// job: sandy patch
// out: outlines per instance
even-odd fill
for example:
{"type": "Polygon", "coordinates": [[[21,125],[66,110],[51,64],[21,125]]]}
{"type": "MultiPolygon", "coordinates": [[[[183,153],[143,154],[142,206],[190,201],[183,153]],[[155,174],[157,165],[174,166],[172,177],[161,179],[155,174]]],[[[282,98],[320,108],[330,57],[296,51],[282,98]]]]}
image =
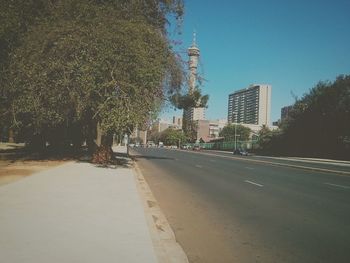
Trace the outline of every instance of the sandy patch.
{"type": "Polygon", "coordinates": [[[58,161],[46,160],[44,161],[18,161],[12,162],[4,161],[0,161],[0,185],[7,184],[13,182],[31,175],[34,173],[38,172],[57,166],[65,163],[67,161],[58,161]]]}

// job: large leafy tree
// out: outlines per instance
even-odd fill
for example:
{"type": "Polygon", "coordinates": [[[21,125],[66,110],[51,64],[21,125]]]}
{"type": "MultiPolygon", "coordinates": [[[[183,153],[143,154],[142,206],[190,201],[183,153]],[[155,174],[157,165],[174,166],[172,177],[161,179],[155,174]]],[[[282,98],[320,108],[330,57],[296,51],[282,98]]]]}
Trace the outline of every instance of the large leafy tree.
{"type": "Polygon", "coordinates": [[[183,132],[182,130],[177,130],[170,128],[168,128],[160,134],[160,141],[164,142],[165,145],[176,145],[180,146],[181,143],[187,142],[187,138],[183,132]]]}
{"type": "Polygon", "coordinates": [[[263,138],[267,138],[261,145],[265,152],[288,155],[292,155],[349,159],[350,153],[350,76],[345,76],[341,75],[333,82],[320,82],[300,99],[296,100],[290,115],[281,125],[281,131],[273,133],[269,133],[263,138]]]}
{"type": "Polygon", "coordinates": [[[290,117],[282,126],[286,140],[286,147],[293,153],[311,156],[324,156],[345,157],[346,153],[350,153],[350,76],[340,76],[333,82],[320,82],[299,100],[294,104],[292,113],[290,117]]]}
{"type": "Polygon", "coordinates": [[[237,136],[237,140],[244,141],[248,140],[250,135],[251,131],[250,129],[241,125],[231,124],[229,124],[222,129],[219,135],[220,137],[224,137],[224,140],[227,141],[234,141],[235,139],[235,133],[237,136]]]}
{"type": "Polygon", "coordinates": [[[2,85],[2,92],[6,100],[6,108],[3,108],[3,116],[7,115],[15,128],[19,130],[26,139],[38,134],[46,140],[57,141],[57,137],[67,136],[71,139],[77,137],[77,141],[86,133],[85,137],[92,138],[93,127],[98,123],[104,134],[108,136],[115,132],[130,132],[136,124],[140,126],[146,123],[150,113],[158,109],[162,99],[181,87],[182,80],[181,67],[169,45],[165,32],[166,15],[170,13],[181,15],[181,1],[96,1],[63,0],[47,3],[48,15],[37,15],[35,22],[29,23],[25,30],[19,32],[16,39],[19,44],[9,52],[9,65],[6,69],[6,87],[2,85]]]}

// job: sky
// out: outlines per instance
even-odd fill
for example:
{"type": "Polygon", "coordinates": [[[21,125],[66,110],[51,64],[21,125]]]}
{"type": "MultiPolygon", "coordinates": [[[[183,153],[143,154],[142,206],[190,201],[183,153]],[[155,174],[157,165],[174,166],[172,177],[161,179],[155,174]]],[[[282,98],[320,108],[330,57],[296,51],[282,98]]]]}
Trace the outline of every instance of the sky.
{"type": "MultiPolygon", "coordinates": [[[[206,80],[201,88],[204,94],[209,94],[209,102],[206,114],[206,119],[227,119],[227,113],[228,95],[237,90],[247,87],[251,84],[272,84],[271,121],[277,121],[280,117],[281,108],[294,103],[296,95],[299,99],[320,81],[334,81],[339,74],[350,74],[350,0],[223,0],[217,1],[201,0],[185,0],[185,14],[180,34],[170,29],[170,37],[182,42],[181,50],[185,52],[192,42],[193,31],[196,31],[197,44],[200,50],[200,59],[199,72],[206,80]]],[[[169,119],[173,116],[181,116],[183,111],[167,109],[162,114],[162,118],[169,119]]]]}

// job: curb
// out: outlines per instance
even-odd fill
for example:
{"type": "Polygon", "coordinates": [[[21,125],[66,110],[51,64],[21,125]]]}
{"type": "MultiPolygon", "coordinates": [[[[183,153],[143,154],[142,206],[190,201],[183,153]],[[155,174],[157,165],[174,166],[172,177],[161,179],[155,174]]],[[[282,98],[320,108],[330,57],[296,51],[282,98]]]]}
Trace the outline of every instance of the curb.
{"type": "Polygon", "coordinates": [[[154,249],[157,258],[159,263],[189,263],[187,256],[184,251],[180,244],[176,240],[175,234],[172,229],[165,216],[161,210],[142,173],[135,161],[133,161],[134,165],[134,172],[137,188],[143,203],[145,214],[149,228],[154,249]]]}
{"type": "Polygon", "coordinates": [[[237,159],[242,160],[248,162],[252,162],[257,163],[266,164],[274,166],[280,166],[299,169],[315,171],[327,173],[333,173],[342,176],[350,176],[350,172],[341,170],[335,170],[322,168],[307,166],[291,164],[282,163],[266,161],[265,160],[249,159],[244,158],[235,156],[229,156],[219,155],[214,153],[204,152],[196,152],[196,154],[200,154],[209,156],[213,156],[220,157],[228,159],[237,159]]]}

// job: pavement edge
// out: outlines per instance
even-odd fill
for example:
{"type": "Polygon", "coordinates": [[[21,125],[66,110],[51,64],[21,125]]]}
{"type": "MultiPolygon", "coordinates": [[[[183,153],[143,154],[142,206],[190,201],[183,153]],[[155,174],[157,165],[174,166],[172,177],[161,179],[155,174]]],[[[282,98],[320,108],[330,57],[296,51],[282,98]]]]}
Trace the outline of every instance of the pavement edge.
{"type": "Polygon", "coordinates": [[[145,179],[140,169],[135,161],[133,161],[134,167],[133,172],[134,170],[135,179],[138,191],[142,200],[146,217],[150,232],[152,241],[157,258],[159,263],[187,263],[189,262],[186,254],[181,246],[177,241],[174,233],[169,223],[160,208],[157,201],[154,196],[145,179]]]}

